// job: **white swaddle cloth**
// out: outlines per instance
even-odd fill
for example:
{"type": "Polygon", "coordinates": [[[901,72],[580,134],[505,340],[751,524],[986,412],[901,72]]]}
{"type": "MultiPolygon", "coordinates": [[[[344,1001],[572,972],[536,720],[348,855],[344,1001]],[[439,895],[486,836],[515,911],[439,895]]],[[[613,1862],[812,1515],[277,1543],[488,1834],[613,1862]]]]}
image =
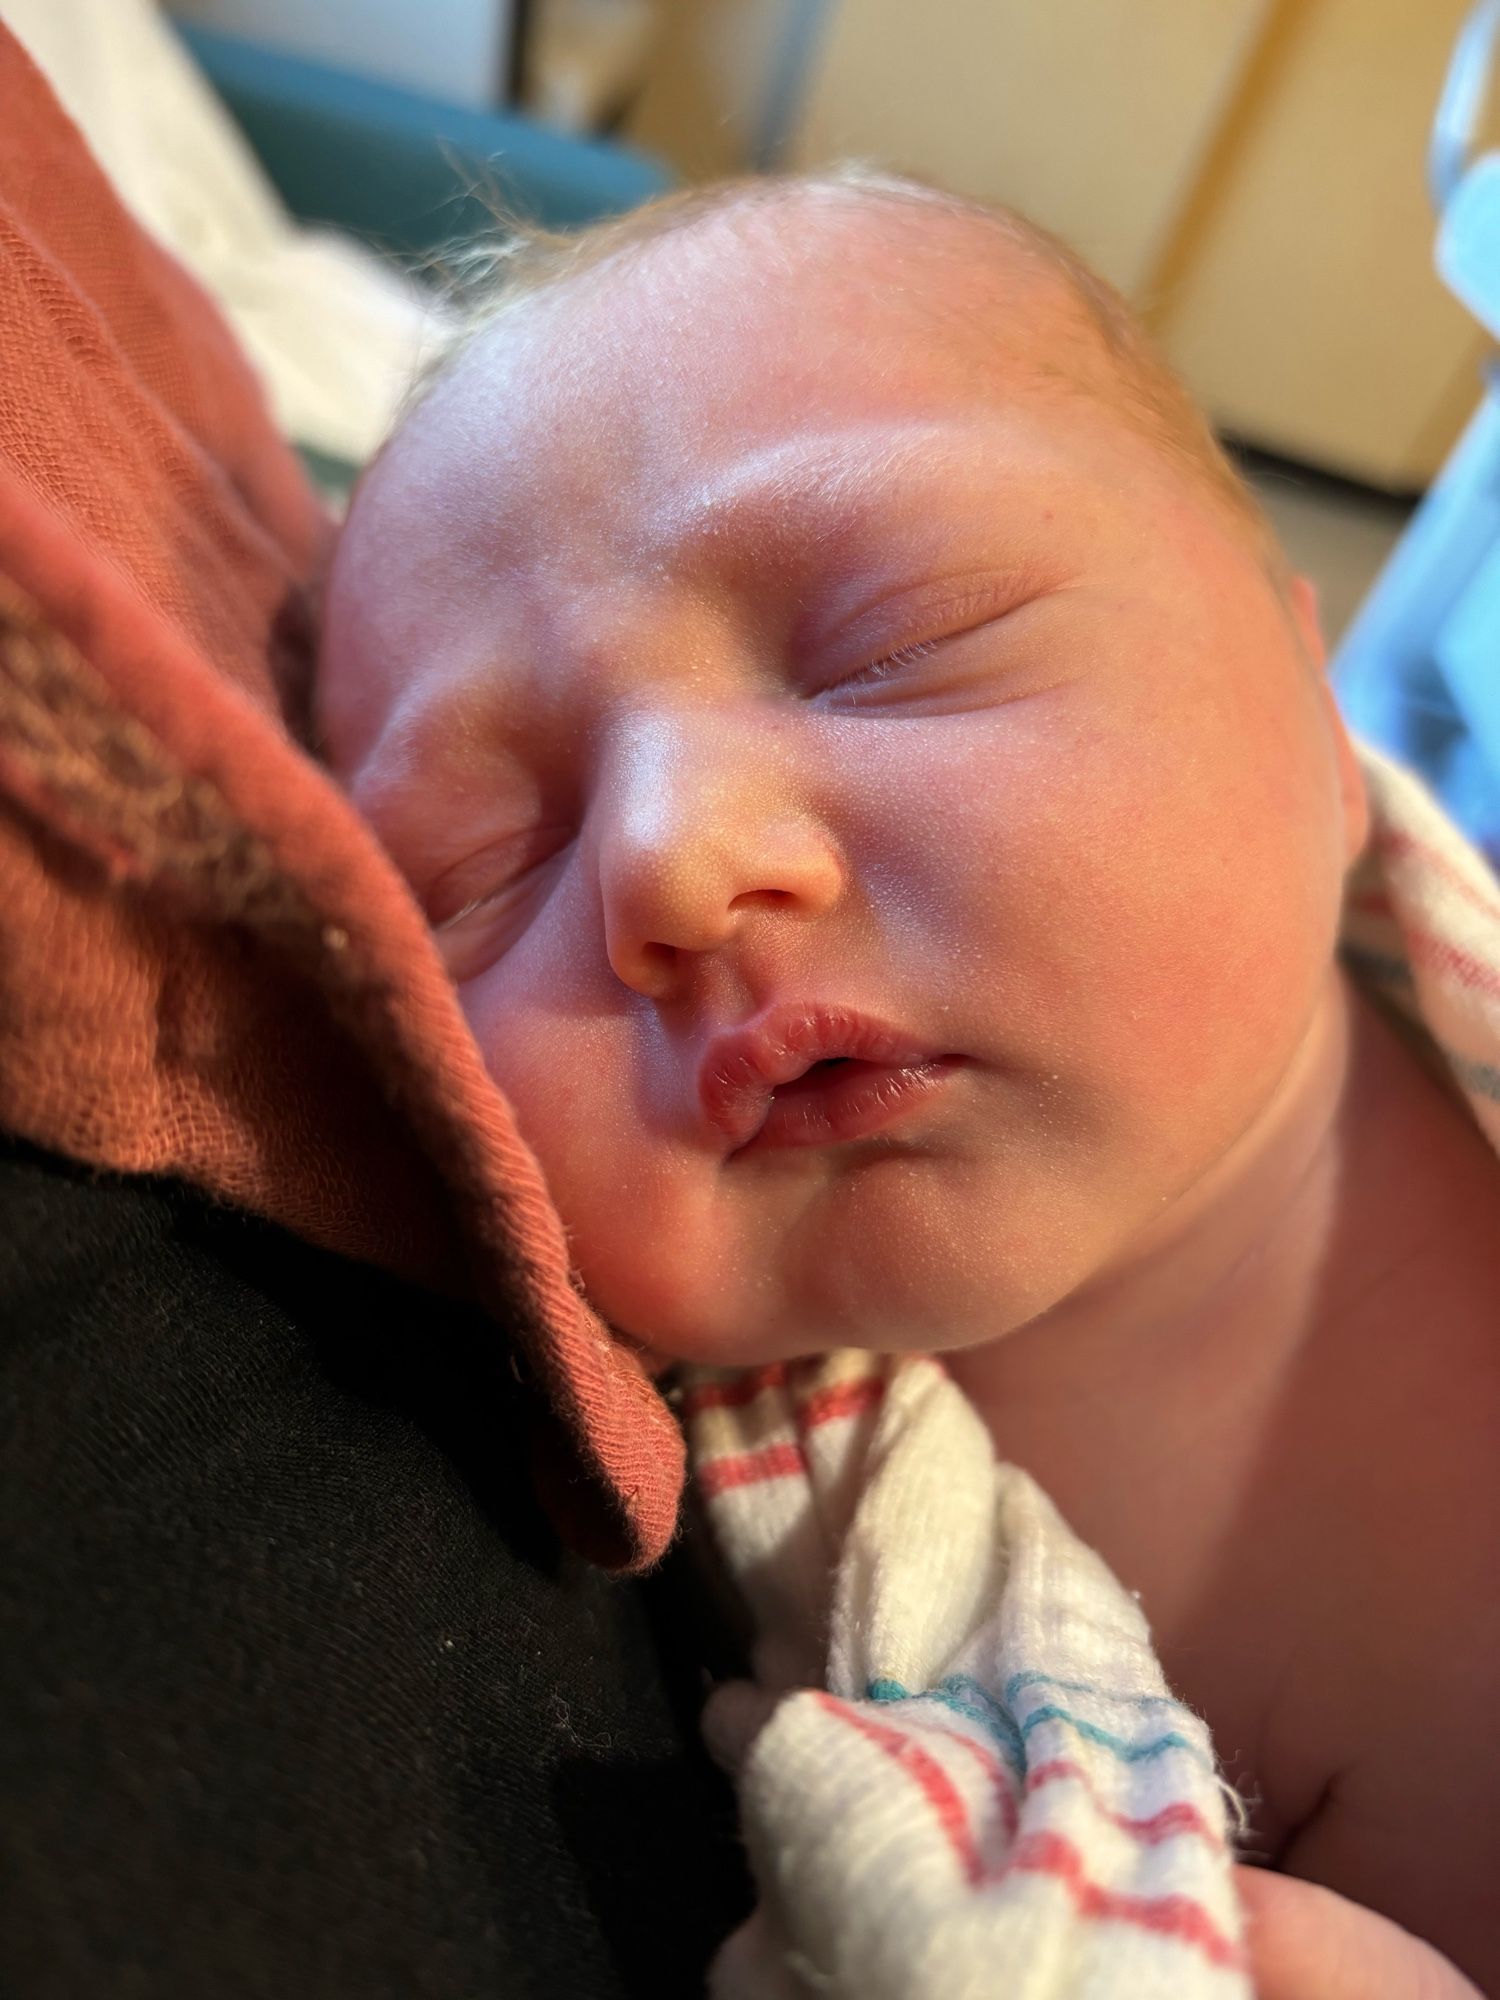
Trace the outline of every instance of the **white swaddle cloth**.
{"type": "Polygon", "coordinates": [[[277,424],[293,439],[357,466],[381,443],[420,364],[441,346],[450,328],[442,308],[371,250],[333,230],[301,227],[288,215],[246,140],[152,0],[0,0],[0,15],[43,70],[127,208],[215,297],[265,386],[277,424]]]}
{"type": "MultiPolygon", "coordinates": [[[[715,2000],[906,2000],[1004,1995],[1017,2000],[1243,2000],[1251,1993],[1231,1869],[1230,1806],[1204,1722],[1170,1696],[1139,1607],[1021,1470],[996,1462],[986,1429],[937,1361],[846,1353],[750,1371],[691,1370],[682,1405],[697,1485],[720,1555],[755,1620],[755,1675],[766,1690],[789,1692],[751,1744],[739,1777],[742,1823],[762,1902],[715,1962],[715,2000]]],[[[1350,966],[1423,1030],[1431,1057],[1500,1149],[1500,886],[1413,776],[1363,749],[1372,839],[1347,885],[1342,947],[1350,966]]]]}

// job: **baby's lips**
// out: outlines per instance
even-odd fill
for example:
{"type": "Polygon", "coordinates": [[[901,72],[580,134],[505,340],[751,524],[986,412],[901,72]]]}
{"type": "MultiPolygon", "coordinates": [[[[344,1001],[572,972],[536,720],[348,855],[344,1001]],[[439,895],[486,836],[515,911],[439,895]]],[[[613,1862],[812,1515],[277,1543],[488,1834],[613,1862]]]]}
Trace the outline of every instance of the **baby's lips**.
{"type": "Polygon", "coordinates": [[[837,1003],[798,1001],[772,1007],[750,1024],[711,1040],[700,1063],[697,1082],[699,1100],[708,1123],[738,1148],[749,1142],[765,1122],[775,1090],[793,1082],[821,1062],[848,1059],[881,1066],[906,1066],[929,1060],[942,1052],[924,1046],[920,1039],[851,1007],[837,1003]]]}

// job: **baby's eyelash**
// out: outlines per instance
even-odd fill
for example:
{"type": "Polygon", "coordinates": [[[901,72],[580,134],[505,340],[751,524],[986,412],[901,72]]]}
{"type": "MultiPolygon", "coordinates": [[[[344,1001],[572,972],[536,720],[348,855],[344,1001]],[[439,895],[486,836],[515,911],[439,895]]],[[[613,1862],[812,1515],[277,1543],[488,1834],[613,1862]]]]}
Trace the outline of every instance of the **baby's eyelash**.
{"type": "Polygon", "coordinates": [[[849,677],[843,685],[857,685],[861,682],[877,682],[914,664],[938,651],[938,640],[928,639],[901,647],[871,663],[849,677]]]}
{"type": "Polygon", "coordinates": [[[484,866],[485,885],[448,914],[429,923],[435,937],[459,929],[469,919],[522,892],[535,882],[540,871],[557,858],[572,835],[549,825],[501,843],[465,864],[465,871],[473,880],[478,871],[476,861],[484,866]]]}
{"type": "Polygon", "coordinates": [[[492,889],[470,899],[451,914],[431,926],[434,935],[451,929],[493,901],[502,893],[500,889],[492,889]]]}
{"type": "Polygon", "coordinates": [[[938,641],[932,638],[903,646],[873,663],[869,671],[888,671],[910,665],[938,651],[938,641]]]}

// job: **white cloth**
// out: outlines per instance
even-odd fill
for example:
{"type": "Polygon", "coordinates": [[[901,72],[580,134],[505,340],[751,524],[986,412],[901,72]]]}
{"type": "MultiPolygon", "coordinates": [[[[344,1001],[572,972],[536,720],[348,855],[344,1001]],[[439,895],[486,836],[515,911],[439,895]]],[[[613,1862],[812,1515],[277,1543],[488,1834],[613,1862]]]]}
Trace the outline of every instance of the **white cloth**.
{"type": "MultiPolygon", "coordinates": [[[[1230,1807],[1204,1723],[1169,1695],[1139,1607],[1021,1470],[996,1462],[985,1427],[937,1362],[849,1353],[746,1372],[691,1370],[682,1405],[697,1485],[719,1550],[754,1619],[756,1680],[783,1698],[751,1745],[739,1778],[743,1829],[761,1893],[760,1909],[720,1954],[712,1977],[715,2000],[979,2000],[1244,2000],[1250,1991],[1231,1871],[1230,1807]]],[[[1362,752],[1374,833],[1347,886],[1343,948],[1352,968],[1381,986],[1427,1039],[1427,1052],[1500,1148],[1500,886],[1415,779],[1375,752],[1362,752]]]]}
{"type": "Polygon", "coordinates": [[[363,246],[333,231],[300,228],[288,215],[238,128],[150,0],[0,0],[0,16],[37,62],[131,213],[213,294],[265,385],[277,423],[294,440],[354,464],[363,464],[382,440],[421,361],[445,337],[444,317],[413,283],[363,246]]]}

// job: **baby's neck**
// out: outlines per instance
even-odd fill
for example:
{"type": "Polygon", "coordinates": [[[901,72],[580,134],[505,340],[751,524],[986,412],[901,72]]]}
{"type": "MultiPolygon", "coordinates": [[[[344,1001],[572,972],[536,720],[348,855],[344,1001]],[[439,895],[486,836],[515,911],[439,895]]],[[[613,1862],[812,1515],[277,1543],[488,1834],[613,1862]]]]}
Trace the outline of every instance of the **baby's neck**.
{"type": "MultiPolygon", "coordinates": [[[[1463,1150],[1473,1136],[1461,1106],[1449,1104],[1377,1011],[1336,971],[1251,1157],[1229,1157],[1132,1263],[1006,1339],[948,1357],[949,1368],[990,1426],[1001,1454],[1035,1474],[1073,1526],[1132,1581],[1130,1551],[1175,1544],[1168,1569],[1185,1600],[1212,1571],[1247,1497],[1276,1409],[1309,1345],[1361,1313],[1392,1311],[1413,1252],[1440,1223],[1413,1192],[1431,1184],[1440,1206],[1452,1181],[1433,1158],[1434,1148],[1463,1150]],[[1412,1173],[1414,1153],[1438,1170],[1412,1173]]],[[[1475,1171],[1495,1169],[1480,1142],[1475,1171]]]]}

